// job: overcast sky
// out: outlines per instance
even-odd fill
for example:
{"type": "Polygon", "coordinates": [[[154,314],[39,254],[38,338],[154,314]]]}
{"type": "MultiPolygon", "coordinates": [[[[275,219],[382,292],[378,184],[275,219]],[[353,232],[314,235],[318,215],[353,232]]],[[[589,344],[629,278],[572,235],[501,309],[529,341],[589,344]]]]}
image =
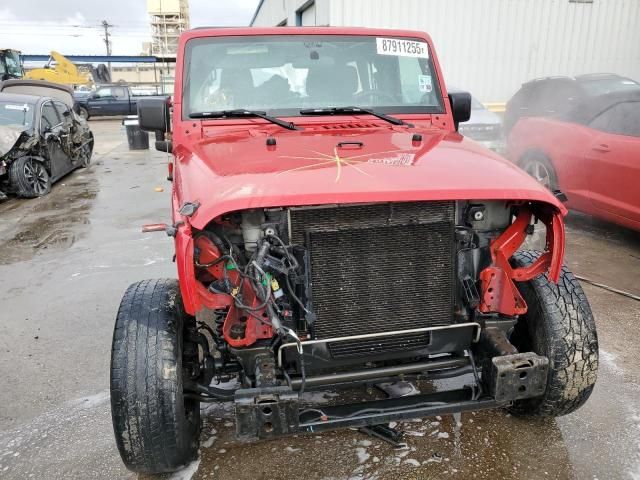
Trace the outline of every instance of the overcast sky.
{"type": "MultiPolygon", "coordinates": [[[[114,25],[112,29],[112,54],[123,54],[136,55],[141,53],[142,42],[149,41],[150,32],[146,10],[146,0],[84,0],[0,0],[0,48],[16,48],[27,54],[48,54],[50,50],[56,50],[64,54],[104,54],[103,30],[100,24],[103,19],[114,25]]],[[[225,26],[247,26],[254,12],[259,0],[190,0],[191,27],[208,25],[225,26]]]]}

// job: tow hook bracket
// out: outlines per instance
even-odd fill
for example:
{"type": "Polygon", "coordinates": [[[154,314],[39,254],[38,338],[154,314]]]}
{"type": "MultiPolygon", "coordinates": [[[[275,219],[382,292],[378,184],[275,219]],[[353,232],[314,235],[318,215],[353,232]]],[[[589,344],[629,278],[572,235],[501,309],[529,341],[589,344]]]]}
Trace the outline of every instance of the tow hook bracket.
{"type": "Polygon", "coordinates": [[[532,352],[493,357],[490,384],[495,400],[500,403],[539,396],[545,392],[549,361],[547,357],[540,356],[532,352]]]}
{"type": "Polygon", "coordinates": [[[298,394],[287,387],[268,387],[260,388],[243,389],[236,391],[235,396],[236,429],[237,439],[244,441],[261,440],[297,432],[298,428],[298,394]]]}

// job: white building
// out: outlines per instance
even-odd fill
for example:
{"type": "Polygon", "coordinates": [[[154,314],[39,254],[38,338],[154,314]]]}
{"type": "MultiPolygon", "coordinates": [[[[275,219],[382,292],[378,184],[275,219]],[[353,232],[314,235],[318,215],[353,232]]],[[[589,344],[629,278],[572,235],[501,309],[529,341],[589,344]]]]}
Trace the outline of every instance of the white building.
{"type": "Polygon", "coordinates": [[[608,72],[630,77],[640,81],[640,0],[261,0],[251,22],[251,26],[278,26],[315,25],[396,28],[427,31],[434,41],[447,83],[470,91],[484,102],[504,102],[527,80],[545,76],[608,72]]]}

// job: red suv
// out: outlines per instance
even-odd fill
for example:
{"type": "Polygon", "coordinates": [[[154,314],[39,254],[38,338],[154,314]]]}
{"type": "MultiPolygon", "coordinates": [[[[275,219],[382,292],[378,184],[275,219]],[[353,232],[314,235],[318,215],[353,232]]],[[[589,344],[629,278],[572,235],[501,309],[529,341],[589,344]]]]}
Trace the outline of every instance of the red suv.
{"type": "Polygon", "coordinates": [[[430,36],[418,31],[345,28],[196,29],[180,36],[173,106],[160,99],[139,100],[138,109],[141,128],[157,132],[157,148],[171,152],[172,224],[152,226],[173,236],[178,279],[146,280],[132,285],[125,294],[116,317],[111,364],[111,404],[116,441],[126,467],[143,473],[175,470],[198,455],[201,402],[230,402],[234,405],[237,436],[245,441],[337,428],[373,426],[396,420],[501,406],[521,415],[561,415],[574,411],[588,399],[597,377],[598,343],[591,309],[576,278],[563,266],[565,208],[551,193],[511,163],[459,135],[457,126],[469,118],[471,98],[467,93],[448,94],[430,36]],[[332,405],[312,405],[302,392],[345,387],[362,389],[358,402],[339,397],[332,405]],[[364,386],[402,379],[415,382],[418,394],[404,397],[371,395],[364,386]],[[537,219],[546,229],[546,248],[541,253],[519,249],[537,219]],[[427,383],[432,379],[470,377],[469,384],[434,393],[427,383]]]}

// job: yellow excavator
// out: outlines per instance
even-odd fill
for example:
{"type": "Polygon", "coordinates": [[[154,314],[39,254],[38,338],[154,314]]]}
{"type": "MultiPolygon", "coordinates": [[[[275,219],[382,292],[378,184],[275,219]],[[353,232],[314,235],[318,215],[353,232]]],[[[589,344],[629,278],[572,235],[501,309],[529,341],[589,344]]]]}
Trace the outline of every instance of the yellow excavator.
{"type": "Polygon", "coordinates": [[[55,83],[64,84],[72,86],[78,86],[82,85],[91,86],[97,83],[110,83],[109,72],[105,65],[101,64],[96,68],[89,64],[80,64],[76,65],[63,55],[55,51],[51,51],[49,60],[43,68],[32,69],[25,73],[24,78],[36,80],[44,80],[55,83]]]}

